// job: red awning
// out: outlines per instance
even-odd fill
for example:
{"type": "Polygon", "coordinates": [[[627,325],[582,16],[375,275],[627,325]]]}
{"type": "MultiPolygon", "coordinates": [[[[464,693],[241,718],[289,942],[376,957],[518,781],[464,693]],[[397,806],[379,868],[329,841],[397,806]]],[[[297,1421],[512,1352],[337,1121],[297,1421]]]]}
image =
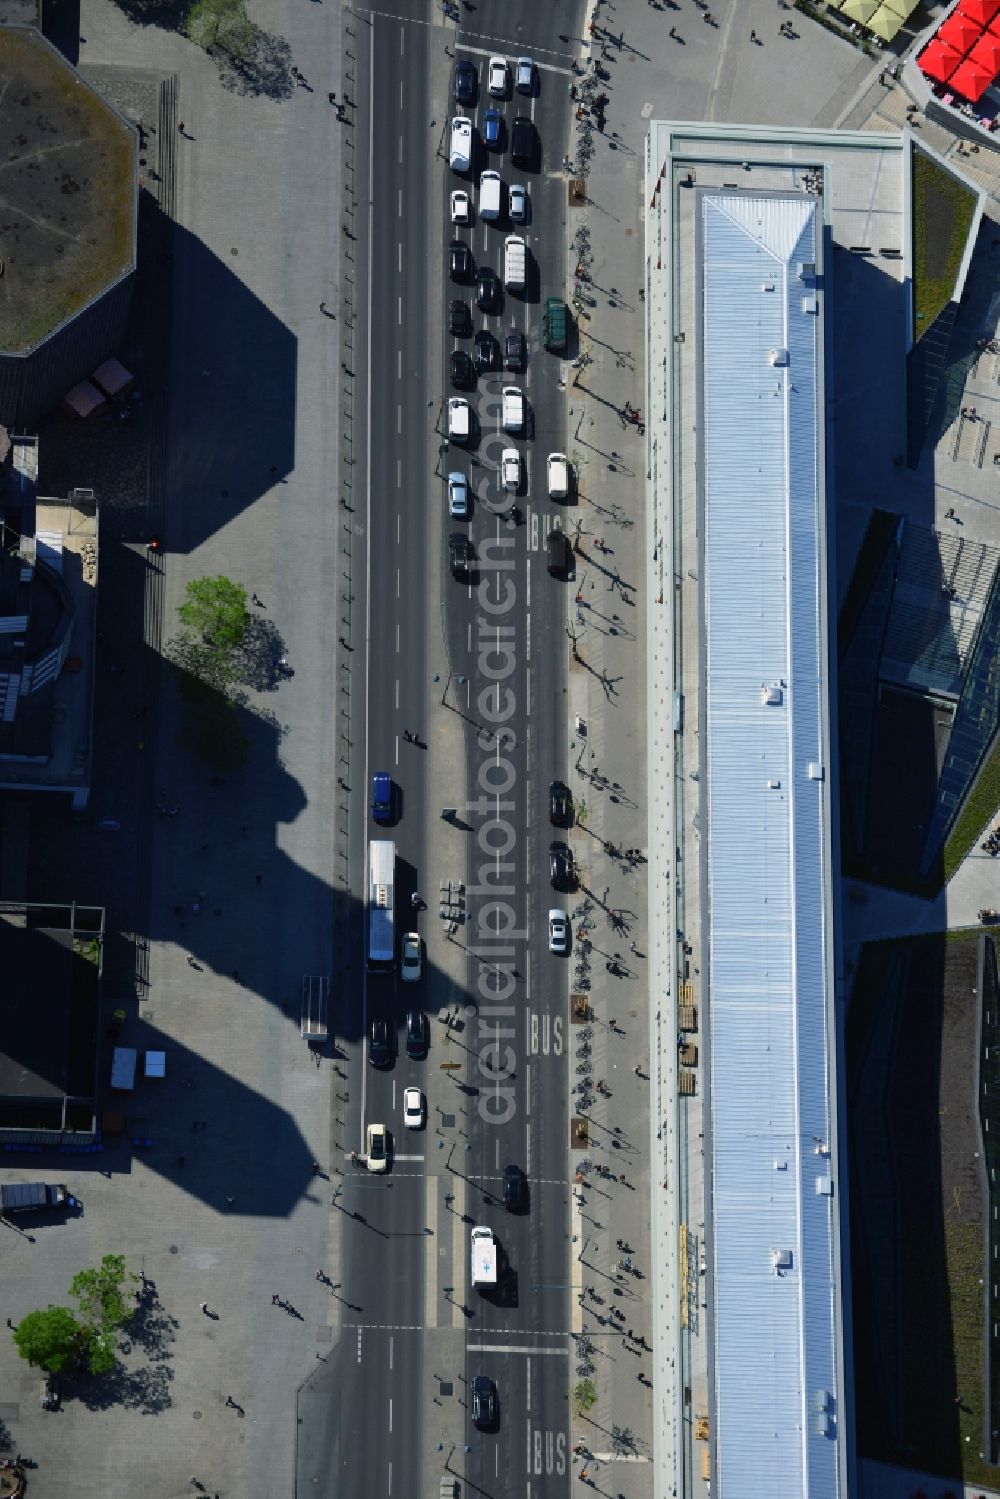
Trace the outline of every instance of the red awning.
{"type": "Polygon", "coordinates": [[[981,26],[988,24],[1000,9],[1000,0],[961,0],[960,13],[981,26]]]}
{"type": "Polygon", "coordinates": [[[927,76],[939,82],[947,82],[961,61],[961,54],[954,49],[936,38],[933,38],[917,59],[918,65],[927,76]]]}
{"type": "Polygon", "coordinates": [[[1000,71],[1000,37],[992,32],[986,32],[969,54],[969,60],[989,71],[994,78],[1000,71]]]}
{"type": "Polygon", "coordinates": [[[995,75],[992,71],[967,58],[959,66],[948,81],[950,87],[971,103],[975,103],[990,85],[995,75]]]}
{"type": "Polygon", "coordinates": [[[964,55],[972,49],[983,33],[983,23],[972,20],[961,11],[954,11],[938,29],[935,34],[936,38],[954,48],[964,55]]]}

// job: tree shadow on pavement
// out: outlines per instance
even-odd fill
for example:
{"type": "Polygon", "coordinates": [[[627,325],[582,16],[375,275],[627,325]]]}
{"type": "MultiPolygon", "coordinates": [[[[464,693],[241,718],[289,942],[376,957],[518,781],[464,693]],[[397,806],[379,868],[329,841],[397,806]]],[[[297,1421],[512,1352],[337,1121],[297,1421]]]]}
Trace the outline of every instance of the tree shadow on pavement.
{"type": "Polygon", "coordinates": [[[117,1406],[138,1411],[144,1414],[161,1414],[171,1406],[170,1388],[175,1377],[172,1369],[162,1363],[156,1366],[130,1369],[121,1364],[109,1375],[79,1375],[68,1381],[63,1399],[76,1397],[80,1404],[93,1411],[110,1409],[117,1406]]]}

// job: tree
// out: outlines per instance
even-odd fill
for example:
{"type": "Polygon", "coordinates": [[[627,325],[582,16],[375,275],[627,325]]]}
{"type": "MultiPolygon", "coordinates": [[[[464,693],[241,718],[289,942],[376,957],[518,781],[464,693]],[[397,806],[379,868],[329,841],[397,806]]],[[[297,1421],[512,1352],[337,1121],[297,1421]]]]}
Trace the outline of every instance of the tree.
{"type": "Polygon", "coordinates": [[[223,576],[191,580],[187,585],[185,602],[178,607],[178,613],[184,625],[195,634],[208,646],[222,652],[235,650],[242,642],[250,619],[245,588],[223,576]]]}
{"type": "Polygon", "coordinates": [[[70,1291],[78,1303],[83,1325],[91,1339],[97,1343],[105,1342],[114,1331],[128,1320],[135,1309],[125,1302],[122,1290],[126,1276],[125,1258],[120,1255],[105,1255],[99,1267],[83,1270],[77,1273],[71,1282],[70,1291]]]}
{"type": "Polygon", "coordinates": [[[59,1373],[79,1363],[86,1353],[87,1343],[87,1331],[67,1307],[50,1305],[47,1309],[30,1312],[18,1323],[13,1333],[13,1339],[20,1356],[33,1366],[42,1368],[51,1373],[59,1373]]]}
{"type": "Polygon", "coordinates": [[[595,1404],[597,1397],[596,1387],[592,1379],[588,1378],[580,1380],[573,1390],[573,1405],[574,1413],[578,1416],[585,1414],[595,1404]]]}

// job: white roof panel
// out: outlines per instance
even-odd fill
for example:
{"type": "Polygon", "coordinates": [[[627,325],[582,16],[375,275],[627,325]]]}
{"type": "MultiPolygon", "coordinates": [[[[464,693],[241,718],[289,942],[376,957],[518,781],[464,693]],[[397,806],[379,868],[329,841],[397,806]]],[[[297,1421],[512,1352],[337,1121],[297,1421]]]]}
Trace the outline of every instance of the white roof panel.
{"type": "Polygon", "coordinates": [[[837,1441],[817,1429],[818,1392],[836,1390],[835,1198],[816,1193],[816,1178],[828,1176],[828,1157],[815,1150],[831,1131],[827,945],[828,789],[809,769],[822,760],[829,686],[824,655],[824,491],[818,456],[820,321],[803,302],[822,245],[816,200],[802,195],[759,195],[705,192],[701,204],[703,473],[705,529],[707,863],[711,1049],[716,1492],[727,1499],[835,1499],[839,1482],[837,1441]],[[767,703],[763,688],[781,686],[781,702],[767,703]]]}

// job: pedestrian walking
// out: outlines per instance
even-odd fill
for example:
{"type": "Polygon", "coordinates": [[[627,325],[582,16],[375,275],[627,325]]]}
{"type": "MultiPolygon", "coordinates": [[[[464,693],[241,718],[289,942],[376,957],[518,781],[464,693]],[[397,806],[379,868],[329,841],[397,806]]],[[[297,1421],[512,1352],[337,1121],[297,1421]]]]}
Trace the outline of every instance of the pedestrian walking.
{"type": "Polygon", "coordinates": [[[178,132],[183,135],[185,130],[184,122],[180,121],[178,124],[178,132]]]}
{"type": "Polygon", "coordinates": [[[208,1311],[207,1302],[204,1301],[200,1303],[200,1308],[203,1313],[207,1315],[208,1311]]]}
{"type": "Polygon", "coordinates": [[[272,1305],[276,1305],[280,1304],[280,1296],[276,1293],[272,1293],[272,1305]]]}
{"type": "Polygon", "coordinates": [[[6,1320],[6,1324],[8,1328],[13,1329],[15,1325],[9,1315],[6,1320]]]}
{"type": "Polygon", "coordinates": [[[263,877],[262,873],[255,873],[255,882],[258,886],[262,883],[263,877]]]}
{"type": "Polygon", "coordinates": [[[312,1170],[314,1175],[318,1175],[321,1174],[321,1167],[319,1161],[312,1161],[312,1170]]]}
{"type": "Polygon", "coordinates": [[[750,43],[758,43],[758,37],[756,31],[752,28],[750,35],[750,43]]]}

